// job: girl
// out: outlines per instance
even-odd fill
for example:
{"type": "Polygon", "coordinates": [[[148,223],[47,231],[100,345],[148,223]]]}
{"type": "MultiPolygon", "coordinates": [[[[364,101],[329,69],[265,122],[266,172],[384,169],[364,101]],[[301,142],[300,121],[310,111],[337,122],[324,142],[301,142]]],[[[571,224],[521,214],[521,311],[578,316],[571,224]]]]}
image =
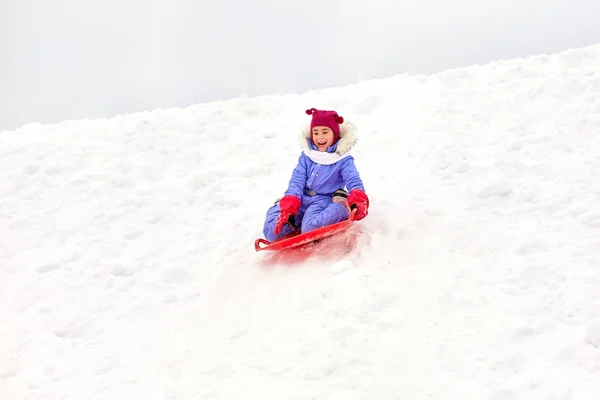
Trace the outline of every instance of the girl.
{"type": "Polygon", "coordinates": [[[284,196],[268,209],[263,231],[266,240],[273,241],[300,229],[302,233],[348,219],[350,210],[356,206],[355,220],[362,220],[368,213],[369,201],[359,174],[349,151],[357,141],[355,127],[333,111],[325,111],[312,108],[305,112],[312,117],[310,125],[301,132],[300,143],[303,151],[293,172],[284,196]]]}

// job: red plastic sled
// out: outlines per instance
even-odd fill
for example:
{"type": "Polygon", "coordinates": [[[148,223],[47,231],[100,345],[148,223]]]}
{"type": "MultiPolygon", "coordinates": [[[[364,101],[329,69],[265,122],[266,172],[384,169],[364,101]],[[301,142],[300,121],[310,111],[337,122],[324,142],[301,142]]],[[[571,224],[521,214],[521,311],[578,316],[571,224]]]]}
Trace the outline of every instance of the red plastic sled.
{"type": "Polygon", "coordinates": [[[348,228],[354,221],[354,216],[357,210],[354,209],[347,220],[343,221],[320,228],[304,233],[293,233],[289,235],[272,242],[270,242],[261,238],[255,240],[255,250],[258,251],[270,250],[275,251],[296,247],[321,239],[331,236],[348,228]]]}

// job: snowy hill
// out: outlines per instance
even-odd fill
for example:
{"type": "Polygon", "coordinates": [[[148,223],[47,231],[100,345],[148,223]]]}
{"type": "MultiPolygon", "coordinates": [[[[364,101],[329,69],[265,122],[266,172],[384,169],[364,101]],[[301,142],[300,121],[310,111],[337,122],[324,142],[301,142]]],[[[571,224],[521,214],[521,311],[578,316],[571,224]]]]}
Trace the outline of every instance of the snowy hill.
{"type": "Polygon", "coordinates": [[[304,94],[243,99],[119,116],[113,119],[74,121],[45,126],[33,124],[0,135],[0,399],[490,399],[593,400],[600,392],[600,46],[453,70],[430,76],[401,76],[304,94]],[[359,142],[353,154],[371,200],[370,216],[358,223],[358,246],[341,260],[316,257],[298,266],[265,266],[263,253],[254,253],[253,240],[260,236],[266,210],[285,189],[299,153],[296,136],[308,121],[305,108],[335,109],[358,127],[359,142]]]}

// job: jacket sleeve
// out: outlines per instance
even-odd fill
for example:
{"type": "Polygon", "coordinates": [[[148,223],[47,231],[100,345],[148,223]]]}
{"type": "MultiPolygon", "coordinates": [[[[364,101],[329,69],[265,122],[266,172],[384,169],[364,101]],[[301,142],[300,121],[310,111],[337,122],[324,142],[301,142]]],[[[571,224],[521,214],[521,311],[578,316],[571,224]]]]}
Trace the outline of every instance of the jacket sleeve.
{"type": "Polygon", "coordinates": [[[296,196],[301,199],[303,195],[307,179],[307,170],[306,159],[302,153],[298,160],[297,166],[294,169],[287,189],[284,195],[292,195],[296,196]]]}
{"type": "Polygon", "coordinates": [[[357,188],[362,190],[366,192],[362,181],[359,173],[355,165],[353,157],[350,156],[343,160],[340,170],[341,176],[345,183],[346,187],[349,192],[357,188]]]}

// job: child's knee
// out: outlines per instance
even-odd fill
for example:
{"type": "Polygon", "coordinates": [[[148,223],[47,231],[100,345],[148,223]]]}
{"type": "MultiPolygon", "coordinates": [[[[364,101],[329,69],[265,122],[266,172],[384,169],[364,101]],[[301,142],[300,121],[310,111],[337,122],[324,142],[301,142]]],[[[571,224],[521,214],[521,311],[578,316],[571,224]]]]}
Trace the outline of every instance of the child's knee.
{"type": "Polygon", "coordinates": [[[318,217],[313,217],[311,218],[306,218],[303,220],[301,229],[303,233],[311,231],[319,228],[323,226],[325,226],[320,222],[318,217]]]}
{"type": "Polygon", "coordinates": [[[288,224],[284,225],[280,233],[276,235],[274,232],[275,223],[275,219],[272,223],[266,223],[263,229],[263,233],[264,239],[271,242],[290,234],[294,231],[288,224]]]}
{"type": "Polygon", "coordinates": [[[306,232],[321,228],[344,220],[348,218],[349,214],[343,206],[339,204],[333,203],[328,206],[328,207],[321,211],[308,216],[305,215],[302,224],[302,232],[306,232]]]}
{"type": "Polygon", "coordinates": [[[277,235],[274,234],[274,230],[273,227],[265,226],[263,230],[263,233],[264,239],[270,242],[271,242],[277,239],[277,235]]]}
{"type": "Polygon", "coordinates": [[[263,234],[265,239],[269,241],[273,240],[274,233],[273,233],[276,220],[279,214],[278,209],[276,205],[270,207],[267,211],[265,218],[263,229],[263,234]]]}

